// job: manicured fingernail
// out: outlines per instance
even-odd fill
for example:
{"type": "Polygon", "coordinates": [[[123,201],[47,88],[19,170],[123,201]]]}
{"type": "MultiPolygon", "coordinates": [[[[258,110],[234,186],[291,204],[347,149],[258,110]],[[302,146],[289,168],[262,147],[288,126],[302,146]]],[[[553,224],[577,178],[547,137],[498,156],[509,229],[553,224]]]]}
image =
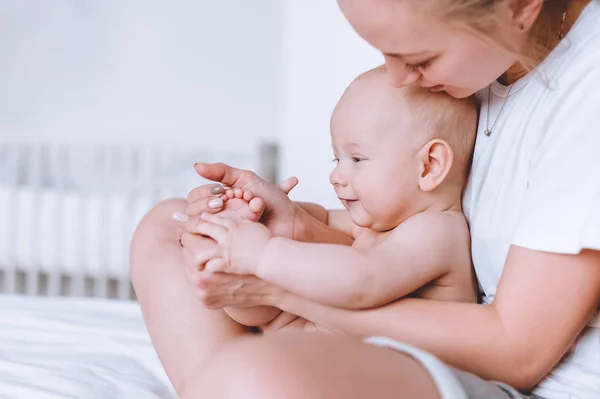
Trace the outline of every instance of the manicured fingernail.
{"type": "Polygon", "coordinates": [[[215,198],[217,199],[213,199],[208,202],[208,207],[213,209],[220,208],[223,206],[223,200],[220,198],[215,198]]]}
{"type": "Polygon", "coordinates": [[[181,212],[174,212],[172,215],[173,219],[179,222],[184,223],[188,222],[189,220],[189,215],[186,214],[181,212]]]}
{"type": "Polygon", "coordinates": [[[211,187],[211,194],[213,194],[214,195],[223,193],[223,187],[220,185],[215,185],[211,187]]]}

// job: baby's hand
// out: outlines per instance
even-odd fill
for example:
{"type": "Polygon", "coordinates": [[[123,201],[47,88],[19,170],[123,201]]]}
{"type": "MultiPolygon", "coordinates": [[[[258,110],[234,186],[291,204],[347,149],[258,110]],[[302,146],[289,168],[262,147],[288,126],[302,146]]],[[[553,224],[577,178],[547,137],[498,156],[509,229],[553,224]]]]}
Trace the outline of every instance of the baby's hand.
{"type": "Polygon", "coordinates": [[[203,213],[201,217],[202,221],[198,224],[196,229],[198,233],[210,237],[217,242],[217,246],[198,251],[195,256],[195,264],[200,265],[205,265],[205,269],[214,272],[221,272],[235,274],[254,274],[262,257],[263,252],[272,236],[271,230],[259,223],[248,221],[237,221],[224,218],[218,215],[203,213]]]}

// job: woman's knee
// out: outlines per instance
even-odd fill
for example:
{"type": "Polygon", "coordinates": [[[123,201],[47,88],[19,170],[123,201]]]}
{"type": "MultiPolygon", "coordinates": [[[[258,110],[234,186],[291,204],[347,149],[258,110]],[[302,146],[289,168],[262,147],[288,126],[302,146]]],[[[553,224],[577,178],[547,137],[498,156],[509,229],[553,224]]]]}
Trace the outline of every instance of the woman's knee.
{"type": "Polygon", "coordinates": [[[178,226],[172,219],[173,212],[184,210],[187,206],[187,200],[174,198],[162,201],[157,204],[149,210],[139,223],[135,231],[131,241],[130,252],[130,271],[132,276],[140,270],[145,268],[145,255],[152,246],[162,242],[168,243],[169,241],[176,242],[178,226]]]}

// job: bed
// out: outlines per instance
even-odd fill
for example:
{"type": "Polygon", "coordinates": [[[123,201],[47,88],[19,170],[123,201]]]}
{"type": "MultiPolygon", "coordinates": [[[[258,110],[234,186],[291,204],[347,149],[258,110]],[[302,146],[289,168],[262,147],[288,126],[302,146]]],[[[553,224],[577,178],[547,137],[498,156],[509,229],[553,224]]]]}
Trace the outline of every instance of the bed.
{"type": "Polygon", "coordinates": [[[176,398],[174,393],[153,349],[130,283],[128,263],[128,248],[135,226],[152,205],[164,198],[186,195],[191,188],[204,182],[191,169],[195,160],[220,161],[255,170],[268,180],[275,181],[277,147],[271,144],[258,144],[244,152],[192,151],[175,151],[157,148],[128,148],[93,146],[86,147],[52,143],[0,142],[0,399],[119,398],[176,398]]]}
{"type": "Polygon", "coordinates": [[[158,360],[145,328],[139,307],[134,301],[81,298],[45,298],[14,295],[0,295],[0,398],[54,399],[73,398],[127,398],[168,399],[176,397],[158,360]]]}

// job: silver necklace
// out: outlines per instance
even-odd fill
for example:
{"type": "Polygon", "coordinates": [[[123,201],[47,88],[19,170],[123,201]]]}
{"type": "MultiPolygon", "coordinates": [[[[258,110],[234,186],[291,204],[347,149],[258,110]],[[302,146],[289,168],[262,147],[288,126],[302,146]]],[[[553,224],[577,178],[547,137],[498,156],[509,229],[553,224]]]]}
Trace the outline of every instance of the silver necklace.
{"type": "MultiPolygon", "coordinates": [[[[486,124],[486,128],[484,133],[488,138],[492,134],[510,96],[513,86],[510,86],[509,90],[503,103],[499,113],[491,128],[489,127],[491,104],[491,97],[492,91],[491,87],[489,88],[488,95],[487,113],[486,124]]],[[[561,24],[559,33],[557,36],[558,41],[562,40],[565,36],[565,23],[568,10],[568,4],[566,10],[562,13],[561,24]]],[[[514,93],[516,94],[525,87],[514,93]]]]}
{"type": "Polygon", "coordinates": [[[511,86],[502,105],[498,115],[490,129],[490,125],[489,127],[491,108],[491,99],[492,89],[490,85],[488,92],[487,114],[486,123],[486,128],[484,132],[487,137],[491,136],[491,135],[495,128],[498,122],[508,100],[511,94],[512,88],[515,86],[511,86]]]}

